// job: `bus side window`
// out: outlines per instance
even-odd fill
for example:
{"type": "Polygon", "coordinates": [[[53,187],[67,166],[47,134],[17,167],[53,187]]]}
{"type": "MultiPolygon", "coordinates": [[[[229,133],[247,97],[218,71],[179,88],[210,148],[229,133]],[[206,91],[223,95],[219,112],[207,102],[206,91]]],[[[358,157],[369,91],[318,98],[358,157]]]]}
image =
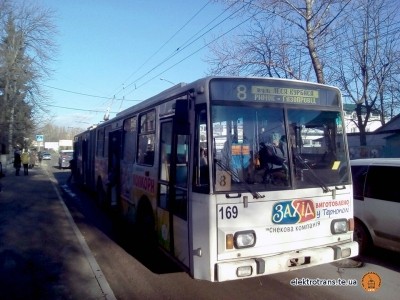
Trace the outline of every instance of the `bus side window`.
{"type": "Polygon", "coordinates": [[[138,132],[139,130],[138,147],[137,160],[139,164],[153,165],[154,161],[155,132],[155,112],[156,111],[152,110],[140,116],[139,121],[139,125],[138,132]]]}
{"type": "Polygon", "coordinates": [[[127,162],[133,162],[135,158],[136,146],[136,140],[135,142],[136,134],[136,117],[132,117],[132,118],[127,119],[124,121],[123,130],[123,147],[122,145],[123,160],[127,162]]]}
{"type": "Polygon", "coordinates": [[[195,165],[194,180],[195,186],[200,187],[204,192],[208,192],[209,186],[209,159],[208,155],[207,132],[207,120],[206,105],[199,105],[196,109],[196,129],[195,136],[196,140],[195,157],[195,165]]]}
{"type": "Polygon", "coordinates": [[[208,159],[206,153],[207,153],[207,149],[200,147],[200,155],[199,159],[200,163],[200,183],[201,185],[208,184],[209,180],[209,172],[208,159]]]}

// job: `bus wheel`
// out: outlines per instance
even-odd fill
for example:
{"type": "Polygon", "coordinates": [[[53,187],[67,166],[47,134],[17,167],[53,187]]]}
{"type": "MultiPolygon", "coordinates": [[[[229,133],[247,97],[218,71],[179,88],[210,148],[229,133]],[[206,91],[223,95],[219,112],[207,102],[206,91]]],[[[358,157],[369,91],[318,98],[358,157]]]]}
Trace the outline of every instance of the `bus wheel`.
{"type": "Polygon", "coordinates": [[[355,227],[353,237],[354,235],[354,239],[359,245],[359,254],[363,254],[367,253],[372,244],[370,235],[365,227],[362,223],[362,222],[356,220],[355,223],[355,227]]]}

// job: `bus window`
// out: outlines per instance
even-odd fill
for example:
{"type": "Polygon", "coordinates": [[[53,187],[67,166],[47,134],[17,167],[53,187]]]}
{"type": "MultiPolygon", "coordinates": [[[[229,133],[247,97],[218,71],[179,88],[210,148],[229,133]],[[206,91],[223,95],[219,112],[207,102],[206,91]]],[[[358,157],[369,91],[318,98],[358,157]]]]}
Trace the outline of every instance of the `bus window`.
{"type": "Polygon", "coordinates": [[[138,147],[137,160],[139,164],[153,165],[154,161],[155,132],[155,111],[153,110],[140,116],[139,121],[139,132],[138,147]]]}
{"type": "Polygon", "coordinates": [[[188,139],[186,135],[178,135],[177,138],[178,144],[177,142],[177,147],[176,168],[177,168],[176,175],[176,185],[182,187],[186,187],[187,185],[188,163],[189,154],[189,150],[188,139]]]}
{"type": "MultiPolygon", "coordinates": [[[[288,110],[288,121],[290,128],[290,135],[289,140],[294,160],[294,168],[296,187],[309,187],[317,185],[325,185],[338,184],[338,182],[344,182],[340,171],[345,164],[347,159],[346,149],[343,140],[343,130],[337,125],[337,121],[340,117],[340,112],[329,111],[291,110],[288,110]]],[[[347,177],[344,181],[348,181],[347,177]]]]}
{"type": "Polygon", "coordinates": [[[216,190],[221,191],[227,191],[241,188],[240,183],[262,183],[270,185],[271,187],[283,186],[285,187],[289,185],[289,173],[285,156],[288,153],[287,148],[283,109],[271,108],[262,109],[246,107],[214,106],[212,110],[214,151],[214,155],[217,163],[216,170],[216,190]],[[274,150],[275,156],[280,156],[282,160],[270,160],[263,156],[264,151],[269,147],[274,150]]]}
{"type": "Polygon", "coordinates": [[[160,161],[161,165],[160,170],[160,179],[165,181],[169,181],[170,175],[171,156],[172,134],[172,124],[171,122],[167,122],[162,124],[161,130],[160,153],[160,161]]]}
{"type": "Polygon", "coordinates": [[[132,117],[124,121],[123,130],[123,160],[124,160],[128,162],[133,162],[134,160],[134,155],[136,148],[135,138],[136,136],[136,117],[132,117]]]}
{"type": "Polygon", "coordinates": [[[99,129],[97,133],[97,143],[96,152],[96,156],[103,156],[104,154],[104,128],[100,129],[99,129]]]}
{"type": "MultiPolygon", "coordinates": [[[[198,142],[196,146],[196,150],[195,175],[195,186],[209,186],[209,161],[208,154],[207,131],[207,117],[206,110],[204,106],[199,106],[197,110],[196,117],[196,139],[198,142]]],[[[204,192],[208,191],[208,187],[206,191],[204,192]]]]}
{"type": "Polygon", "coordinates": [[[165,183],[160,184],[160,196],[158,201],[158,205],[165,210],[169,209],[169,193],[168,184],[170,180],[171,174],[170,170],[171,168],[171,162],[172,156],[171,158],[172,136],[172,122],[165,122],[161,124],[160,133],[160,158],[159,179],[165,183]]]}

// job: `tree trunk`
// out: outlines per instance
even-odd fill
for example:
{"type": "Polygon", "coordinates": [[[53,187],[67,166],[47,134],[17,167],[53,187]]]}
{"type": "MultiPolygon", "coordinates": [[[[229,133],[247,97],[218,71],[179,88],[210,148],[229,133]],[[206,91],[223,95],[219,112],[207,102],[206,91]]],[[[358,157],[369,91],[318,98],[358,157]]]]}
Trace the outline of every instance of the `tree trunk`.
{"type": "Polygon", "coordinates": [[[11,106],[10,112],[10,116],[8,132],[9,136],[8,137],[8,142],[9,154],[12,154],[13,152],[13,141],[14,117],[14,111],[15,109],[13,103],[11,106]]]}
{"type": "Polygon", "coordinates": [[[306,13],[306,29],[308,50],[311,58],[313,67],[317,80],[318,83],[325,84],[325,80],[323,70],[323,68],[316,49],[314,38],[315,33],[312,24],[312,1],[306,1],[307,8],[306,13]]]}

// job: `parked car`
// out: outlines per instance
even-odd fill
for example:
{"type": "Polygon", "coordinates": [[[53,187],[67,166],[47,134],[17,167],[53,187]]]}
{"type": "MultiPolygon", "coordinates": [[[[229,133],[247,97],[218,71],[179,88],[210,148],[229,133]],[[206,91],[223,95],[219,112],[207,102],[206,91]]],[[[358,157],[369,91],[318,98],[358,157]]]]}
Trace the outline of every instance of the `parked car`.
{"type": "Polygon", "coordinates": [[[61,149],[58,163],[60,169],[63,168],[70,168],[70,161],[72,160],[73,156],[73,150],[62,150],[61,149]]]}
{"type": "Polygon", "coordinates": [[[44,152],[42,155],[42,159],[45,160],[51,160],[52,158],[51,154],[47,152],[44,152]]]}
{"type": "Polygon", "coordinates": [[[400,158],[373,158],[371,159],[361,159],[351,160],[351,166],[353,182],[354,211],[355,221],[355,225],[354,238],[359,244],[360,253],[367,252],[372,245],[395,251],[400,251],[400,189],[394,183],[400,175],[400,158]]]}

